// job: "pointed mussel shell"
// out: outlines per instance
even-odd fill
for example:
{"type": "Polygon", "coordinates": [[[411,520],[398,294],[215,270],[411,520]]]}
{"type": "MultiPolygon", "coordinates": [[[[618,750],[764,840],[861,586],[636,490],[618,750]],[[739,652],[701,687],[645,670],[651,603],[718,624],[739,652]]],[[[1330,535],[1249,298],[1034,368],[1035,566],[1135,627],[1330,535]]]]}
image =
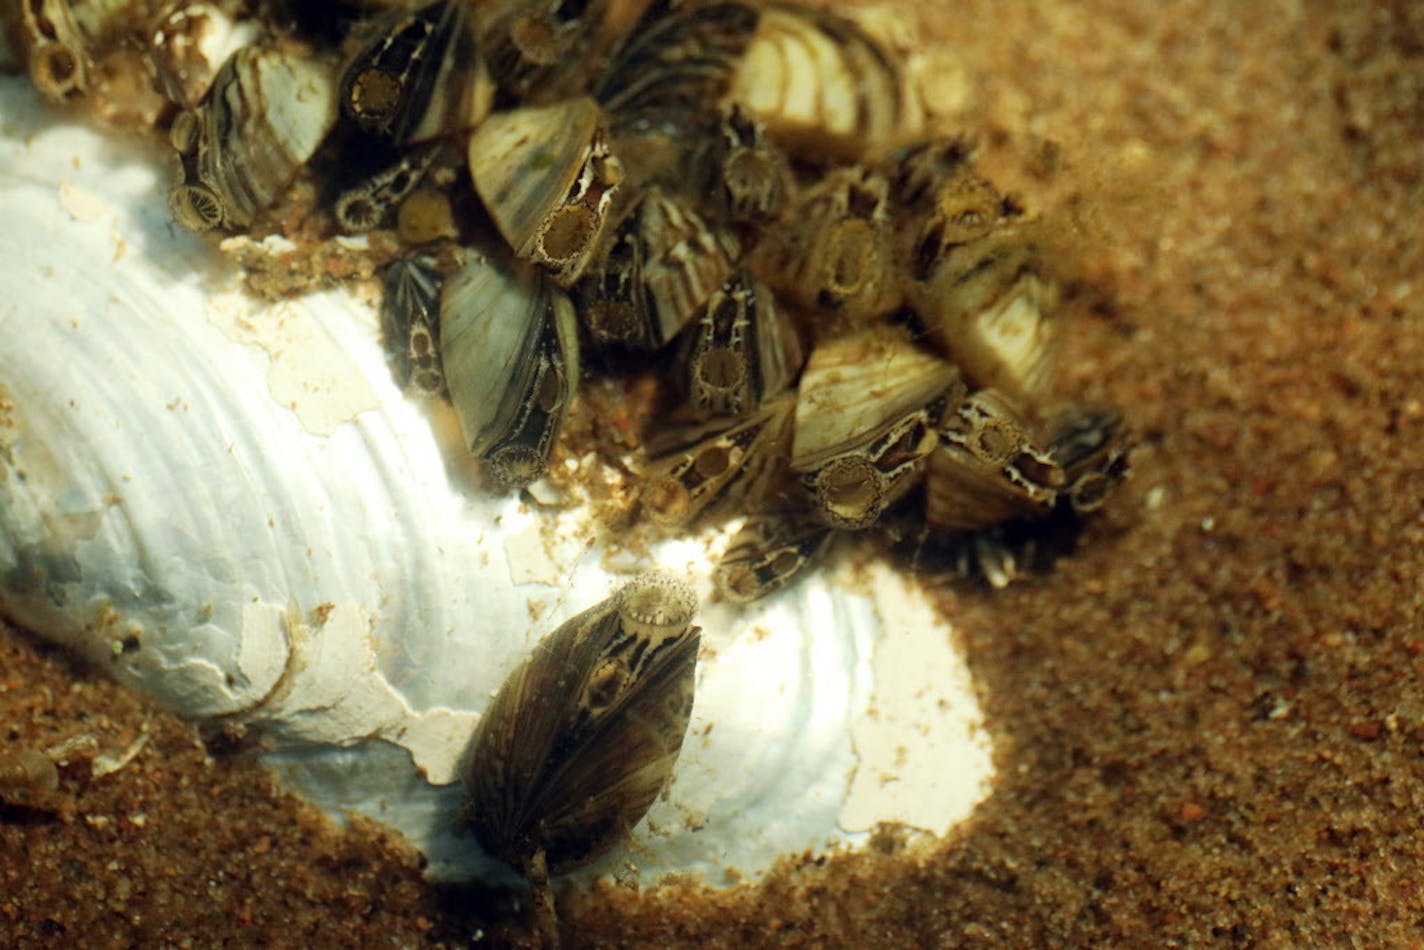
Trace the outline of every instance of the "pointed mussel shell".
{"type": "Polygon", "coordinates": [[[472,133],[467,154],[474,186],[500,232],[518,256],[547,266],[566,287],[580,275],[599,239],[620,183],[621,165],[609,150],[602,111],[593,99],[585,97],[540,107],[526,107],[491,115],[472,133]]]}
{"type": "Polygon", "coordinates": [[[866,527],[914,485],[938,439],[935,425],[944,404],[955,402],[964,389],[954,366],[918,348],[892,327],[880,327],[825,342],[812,351],[801,380],[796,410],[791,466],[813,495],[820,515],[835,527],[854,529],[866,527]]]}
{"type": "Polygon", "coordinates": [[[700,630],[691,625],[697,602],[691,587],[667,575],[651,574],[635,579],[606,600],[567,621],[540,642],[530,657],[508,677],[481,719],[467,764],[464,821],[488,854],[524,872],[538,855],[550,874],[558,874],[582,866],[607,851],[640,820],[669,781],[683,743],[692,710],[700,630]]]}
{"type": "Polygon", "coordinates": [[[194,230],[244,227],[278,198],[337,121],[336,74],[330,63],[283,48],[253,46],[240,49],[224,64],[197,110],[178,115],[170,134],[182,162],[169,196],[170,206],[179,224],[194,230]]]}
{"type": "Polygon", "coordinates": [[[488,464],[495,480],[508,487],[523,487],[544,473],[566,410],[578,387],[579,357],[574,311],[566,295],[541,271],[523,262],[500,260],[474,251],[465,265],[445,283],[441,294],[440,347],[447,387],[469,449],[488,464]]]}

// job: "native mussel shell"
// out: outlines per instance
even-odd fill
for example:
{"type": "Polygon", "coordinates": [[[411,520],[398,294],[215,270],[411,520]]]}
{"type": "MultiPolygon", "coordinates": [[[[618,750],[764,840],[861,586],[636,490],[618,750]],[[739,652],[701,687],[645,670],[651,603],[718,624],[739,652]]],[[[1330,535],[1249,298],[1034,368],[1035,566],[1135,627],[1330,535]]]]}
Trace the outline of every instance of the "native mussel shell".
{"type": "Polygon", "coordinates": [[[902,68],[890,52],[855,23],[830,12],[780,3],[763,8],[757,31],[748,46],[731,91],[732,98],[749,108],[766,126],[770,135],[799,157],[816,163],[836,158],[853,159],[875,153],[917,134],[924,124],[923,108],[907,84],[902,68]]]}
{"type": "Polygon", "coordinates": [[[473,252],[465,265],[444,284],[440,305],[440,349],[449,393],[471,453],[486,462],[495,481],[507,487],[523,487],[544,473],[568,405],[576,393],[579,373],[579,354],[574,311],[567,297],[542,272],[528,264],[473,252]]]}
{"type": "Polygon", "coordinates": [[[541,107],[526,107],[491,115],[471,136],[468,153],[470,171],[474,185],[497,228],[519,256],[547,266],[565,286],[573,282],[583,270],[602,232],[621,179],[621,164],[608,148],[602,110],[592,99],[584,97],[541,107]]]}
{"type": "Polygon", "coordinates": [[[466,773],[467,800],[464,821],[490,855],[524,873],[538,854],[554,875],[583,865],[609,850],[645,813],[671,779],[692,711],[700,630],[691,624],[697,602],[690,587],[666,575],[643,575],[598,605],[572,618],[542,640],[530,658],[508,677],[484,714],[474,740],[466,773]]]}
{"type": "Polygon", "coordinates": [[[685,198],[656,186],[646,187],[637,201],[608,234],[606,244],[578,287],[583,323],[596,341],[646,349],[660,349],[681,331],[713,293],[732,275],[739,252],[737,241],[730,234],[709,226],[685,198]]]}
{"type": "Polygon", "coordinates": [[[469,8],[460,0],[441,0],[383,22],[375,37],[362,48],[347,67],[341,81],[340,108],[362,128],[398,142],[416,142],[474,127],[489,113],[495,90],[482,59],[478,56],[469,8]]]}
{"type": "Polygon", "coordinates": [[[180,114],[170,133],[181,160],[179,177],[169,194],[170,205],[179,224],[194,230],[244,227],[279,197],[333,126],[337,117],[335,71],[321,59],[273,47],[243,47],[226,61],[197,111],[180,114]]]}
{"type": "Polygon", "coordinates": [[[913,345],[900,333],[888,325],[822,343],[812,351],[802,378],[796,411],[791,466],[814,496],[819,514],[831,525],[855,530],[873,524],[883,511],[914,486],[937,442],[936,423],[945,404],[955,402],[964,389],[955,367],[913,345]]]}

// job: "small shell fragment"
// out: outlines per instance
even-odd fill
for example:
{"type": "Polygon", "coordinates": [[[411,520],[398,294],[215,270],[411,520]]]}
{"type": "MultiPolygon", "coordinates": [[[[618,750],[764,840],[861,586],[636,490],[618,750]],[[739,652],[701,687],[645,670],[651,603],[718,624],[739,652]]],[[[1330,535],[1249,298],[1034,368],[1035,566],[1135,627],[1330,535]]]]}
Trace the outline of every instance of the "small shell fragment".
{"type": "Polygon", "coordinates": [[[776,2],[763,10],[757,32],[747,49],[731,90],[731,97],[751,110],[766,126],[770,135],[799,157],[812,162],[862,158],[916,135],[923,126],[923,111],[900,66],[890,52],[855,23],[830,12],[776,2]]]}
{"type": "Polygon", "coordinates": [[[172,140],[180,152],[181,165],[178,180],[170,190],[170,205],[179,224],[194,230],[244,227],[276,200],[334,125],[337,117],[335,73],[325,62],[271,47],[246,47],[237,51],[222,67],[197,112],[181,115],[174,125],[172,140]]]}
{"type": "Polygon", "coordinates": [[[543,273],[521,262],[500,263],[494,258],[473,252],[466,265],[445,283],[441,300],[441,351],[446,383],[470,451],[488,464],[495,481],[511,488],[523,487],[544,473],[568,406],[578,388],[579,356],[575,318],[570,300],[543,273]]]}
{"type": "Polygon", "coordinates": [[[494,98],[494,85],[475,47],[475,39],[467,5],[459,0],[440,0],[384,23],[382,29],[352,60],[341,79],[340,108],[361,127],[400,143],[417,142],[475,127],[488,113],[494,98]]]}
{"type": "Polygon", "coordinates": [[[542,107],[527,107],[492,115],[471,136],[468,153],[469,168],[476,189],[502,235],[519,256],[548,266],[565,287],[578,278],[597,244],[621,179],[621,165],[608,147],[601,108],[591,99],[585,97],[542,107]]]}
{"type": "Polygon", "coordinates": [[[239,49],[255,42],[260,34],[256,19],[236,19],[230,6],[215,2],[188,2],[174,6],[164,14],[152,28],[147,55],[158,91],[182,110],[195,109],[210,87],[221,66],[239,49]]]}
{"type": "Polygon", "coordinates": [[[468,797],[462,819],[487,853],[524,873],[541,863],[554,875],[586,864],[610,849],[639,821],[670,780],[691,718],[700,632],[692,623],[697,598],[687,585],[666,575],[643,575],[598,605],[572,618],[542,640],[529,658],[507,678],[480,721],[465,774],[468,797]]]}

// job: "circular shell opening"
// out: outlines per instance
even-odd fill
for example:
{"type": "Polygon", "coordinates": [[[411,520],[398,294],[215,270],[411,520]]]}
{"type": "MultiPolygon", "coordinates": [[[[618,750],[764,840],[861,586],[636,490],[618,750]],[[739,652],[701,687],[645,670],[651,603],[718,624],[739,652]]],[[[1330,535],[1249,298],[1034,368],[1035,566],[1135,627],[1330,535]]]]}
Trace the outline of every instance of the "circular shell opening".
{"type": "Polygon", "coordinates": [[[876,253],[874,234],[869,225],[860,220],[847,220],[840,223],[834,230],[828,243],[828,254],[825,259],[824,274],[825,289],[837,295],[847,296],[856,293],[867,281],[871,272],[870,264],[876,253]]]}
{"type": "Polygon", "coordinates": [[[696,595],[690,586],[670,576],[661,574],[647,574],[636,578],[618,592],[618,610],[625,623],[661,629],[675,629],[684,627],[691,621],[697,605],[696,595]]]}
{"type": "Polygon", "coordinates": [[[594,214],[586,208],[576,205],[560,209],[551,215],[538,240],[539,255],[549,263],[563,264],[575,259],[587,249],[597,229],[597,220],[594,214]]]}
{"type": "Polygon", "coordinates": [[[53,96],[65,97],[79,92],[79,62],[73,50],[62,44],[51,44],[36,59],[34,77],[37,85],[46,90],[53,96]]]}
{"type": "Polygon", "coordinates": [[[371,122],[387,120],[394,112],[399,102],[400,82],[382,69],[368,68],[360,73],[351,85],[348,100],[351,111],[359,119],[371,122]]]}
{"type": "Polygon", "coordinates": [[[541,475],[545,468],[545,459],[529,447],[516,445],[502,448],[495,452],[487,460],[495,479],[504,485],[513,488],[519,488],[527,485],[541,475]]]}
{"type": "Polygon", "coordinates": [[[170,206],[176,219],[183,227],[196,231],[205,231],[216,227],[221,223],[223,216],[222,205],[216,194],[206,186],[200,185],[183,184],[175,186],[170,193],[170,206]]]}
{"type": "Polygon", "coordinates": [[[732,350],[726,347],[715,347],[708,350],[698,358],[694,369],[698,383],[706,389],[718,392],[727,392],[740,385],[745,377],[745,368],[743,363],[732,350]]]}
{"type": "Polygon", "coordinates": [[[538,66],[548,66],[556,61],[560,52],[557,29],[547,16],[537,14],[524,14],[515,19],[510,28],[510,39],[521,55],[528,63],[538,66]]]}
{"type": "Polygon", "coordinates": [[[874,522],[884,508],[885,496],[882,476],[868,460],[860,457],[849,457],[835,460],[820,471],[815,479],[815,494],[823,510],[837,526],[851,529],[862,528],[874,522]]]}
{"type": "Polygon", "coordinates": [[[691,497],[685,488],[673,478],[663,477],[650,482],[644,489],[642,495],[642,502],[645,508],[654,519],[665,524],[679,524],[688,517],[691,506],[691,497]]]}

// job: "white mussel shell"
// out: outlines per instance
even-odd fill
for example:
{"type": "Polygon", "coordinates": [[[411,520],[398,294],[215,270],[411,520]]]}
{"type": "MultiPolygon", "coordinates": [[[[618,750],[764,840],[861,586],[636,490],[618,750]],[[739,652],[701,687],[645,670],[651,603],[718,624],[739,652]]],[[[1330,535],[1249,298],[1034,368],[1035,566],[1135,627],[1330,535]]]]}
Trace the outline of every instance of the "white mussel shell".
{"type": "Polygon", "coordinates": [[[464,446],[437,438],[431,403],[406,399],[391,374],[372,307],[339,290],[266,305],[252,301],[199,238],[171,227],[160,198],[163,176],[156,156],[43,113],[23,80],[0,76],[0,217],[0,326],[8,343],[0,352],[0,610],[39,636],[65,646],[190,718],[217,718],[255,731],[282,780],[337,816],[356,811],[398,830],[427,855],[432,876],[457,879],[490,872],[470,837],[457,833],[460,761],[493,694],[547,631],[624,584],[627,572],[658,568],[688,579],[703,605],[695,706],[670,788],[633,832],[632,842],[579,874],[604,874],[633,858],[643,884],[678,871],[721,883],[729,866],[754,877],[784,854],[863,840],[880,820],[944,832],[986,794],[991,761],[972,686],[947,628],[912,585],[881,566],[858,573],[833,565],[744,610],[710,602],[713,568],[728,537],[715,532],[654,546],[645,556],[609,551],[587,507],[552,513],[473,490],[462,480],[464,446]]]}

